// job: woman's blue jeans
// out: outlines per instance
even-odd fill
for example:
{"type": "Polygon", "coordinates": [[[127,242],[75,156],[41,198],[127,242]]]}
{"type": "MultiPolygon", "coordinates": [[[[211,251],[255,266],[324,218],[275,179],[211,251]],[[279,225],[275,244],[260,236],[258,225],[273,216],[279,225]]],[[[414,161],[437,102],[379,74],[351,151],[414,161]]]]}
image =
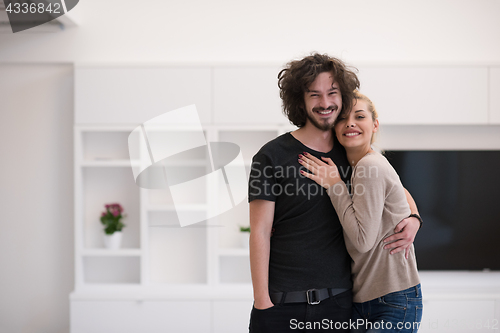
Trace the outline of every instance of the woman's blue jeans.
{"type": "Polygon", "coordinates": [[[421,288],[420,283],[417,286],[401,291],[391,293],[370,301],[362,303],[353,303],[353,307],[352,322],[356,323],[356,329],[350,331],[353,333],[399,332],[406,333],[417,332],[421,322],[423,308],[421,288]]]}

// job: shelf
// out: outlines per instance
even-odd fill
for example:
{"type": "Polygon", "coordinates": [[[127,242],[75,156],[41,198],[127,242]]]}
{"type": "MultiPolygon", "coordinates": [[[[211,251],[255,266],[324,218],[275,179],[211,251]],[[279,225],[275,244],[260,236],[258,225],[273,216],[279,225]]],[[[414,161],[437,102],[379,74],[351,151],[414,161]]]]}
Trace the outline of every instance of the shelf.
{"type": "Polygon", "coordinates": [[[81,163],[82,168],[83,167],[137,167],[141,165],[140,161],[136,160],[131,160],[133,161],[122,159],[103,159],[101,160],[86,160],[81,163]]]}
{"type": "Polygon", "coordinates": [[[169,161],[168,163],[164,163],[164,165],[168,167],[171,166],[183,166],[192,167],[190,166],[197,167],[204,167],[208,166],[208,161],[206,160],[179,160],[177,161],[169,161]]]}
{"type": "MultiPolygon", "coordinates": [[[[84,160],[81,164],[82,167],[137,167],[141,166],[141,161],[139,160],[117,159],[95,159],[93,160],[84,160]]],[[[170,161],[167,163],[163,163],[164,166],[169,167],[207,167],[208,165],[207,160],[179,160],[177,161],[170,161]]],[[[251,161],[246,161],[245,164],[247,165],[251,164],[251,161]]],[[[144,162],[145,164],[149,164],[149,162],[144,162]]]]}
{"type": "Polygon", "coordinates": [[[252,162],[252,160],[250,159],[245,159],[242,163],[238,161],[232,163],[231,165],[236,166],[240,166],[242,165],[246,167],[249,166],[247,167],[251,166],[252,162]]]}
{"type": "Polygon", "coordinates": [[[96,257],[101,257],[116,256],[139,256],[143,253],[141,249],[122,249],[114,250],[99,248],[97,249],[85,249],[81,252],[83,256],[91,257],[89,256],[96,257]]]}
{"type": "Polygon", "coordinates": [[[201,204],[185,205],[176,205],[176,206],[172,204],[168,205],[163,205],[159,204],[155,205],[153,204],[149,204],[151,205],[147,205],[146,210],[150,211],[161,212],[165,212],[186,211],[190,211],[203,212],[208,210],[208,205],[201,204]]]}
{"type": "Polygon", "coordinates": [[[180,300],[233,300],[246,299],[253,300],[253,290],[250,283],[237,283],[214,286],[210,286],[206,284],[191,284],[187,285],[183,284],[157,284],[151,283],[146,286],[139,286],[135,284],[119,284],[115,285],[101,284],[92,284],[70,294],[70,300],[126,300],[130,299],[141,300],[180,300]]]}

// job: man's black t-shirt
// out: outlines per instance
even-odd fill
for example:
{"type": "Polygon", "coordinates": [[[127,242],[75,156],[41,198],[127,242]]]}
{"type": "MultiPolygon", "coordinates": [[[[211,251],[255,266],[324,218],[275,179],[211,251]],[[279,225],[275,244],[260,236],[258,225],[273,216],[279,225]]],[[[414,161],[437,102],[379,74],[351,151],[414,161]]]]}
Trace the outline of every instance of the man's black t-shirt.
{"type": "Polygon", "coordinates": [[[315,288],[351,288],[350,259],[344,243],[342,228],[335,210],[325,189],[311,180],[301,175],[299,170],[306,170],[298,162],[298,155],[305,151],[319,158],[323,156],[331,158],[338,168],[342,179],[346,183],[350,180],[351,172],[344,149],[335,138],[333,148],[328,154],[313,150],[304,145],[290,134],[286,133],[269,142],[253,157],[249,183],[249,202],[257,199],[261,199],[275,202],[275,209],[273,225],[274,230],[271,241],[269,272],[269,292],[302,291],[315,288]]]}

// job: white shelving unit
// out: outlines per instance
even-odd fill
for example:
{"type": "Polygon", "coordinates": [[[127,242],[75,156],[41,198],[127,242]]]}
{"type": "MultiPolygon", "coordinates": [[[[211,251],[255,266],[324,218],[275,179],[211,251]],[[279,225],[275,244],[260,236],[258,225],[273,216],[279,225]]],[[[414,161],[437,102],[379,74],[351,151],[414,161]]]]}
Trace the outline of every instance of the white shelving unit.
{"type": "Polygon", "coordinates": [[[82,130],[75,129],[75,171],[75,292],[89,286],[112,284],[123,285],[138,285],[141,281],[141,259],[142,255],[140,235],[140,189],[136,187],[133,181],[131,167],[138,165],[139,161],[130,161],[126,141],[128,134],[126,128],[119,127],[111,128],[90,127],[82,130]],[[102,226],[99,220],[100,212],[104,210],[104,203],[119,202],[127,208],[127,226],[123,236],[123,248],[119,250],[110,250],[104,249],[102,226]]]}
{"type": "MultiPolygon", "coordinates": [[[[204,216],[218,204],[217,200],[220,189],[209,183],[198,193],[190,193],[190,204],[174,205],[168,189],[144,189],[135,184],[132,168],[141,166],[141,158],[145,154],[138,145],[134,154],[139,157],[129,161],[128,136],[135,128],[126,126],[96,125],[76,125],[75,130],[75,282],[75,290],[71,296],[73,303],[72,308],[80,315],[95,307],[106,306],[101,300],[132,300],[169,302],[178,299],[180,293],[184,299],[202,299],[201,309],[206,302],[223,301],[216,308],[241,306],[242,299],[247,299],[249,313],[252,298],[248,247],[243,244],[240,226],[249,226],[248,204],[246,199],[231,210],[205,221],[181,228],[177,216],[179,212],[204,216]],[[106,203],[118,202],[124,207],[126,216],[122,248],[118,250],[104,249],[102,226],[98,218],[106,203]],[[77,309],[82,306],[82,302],[90,302],[88,310],[77,309]]],[[[217,126],[204,126],[206,142],[229,142],[237,144],[241,148],[247,179],[250,171],[251,158],[264,143],[293,128],[280,125],[263,127],[221,125],[217,126]]],[[[194,158],[186,158],[167,165],[182,171],[192,169],[198,174],[207,173],[205,161],[194,158]]],[[[79,322],[76,318],[71,322],[75,332],[86,325],[75,325],[79,322]]],[[[206,324],[201,331],[211,332],[212,324],[206,324]]]]}

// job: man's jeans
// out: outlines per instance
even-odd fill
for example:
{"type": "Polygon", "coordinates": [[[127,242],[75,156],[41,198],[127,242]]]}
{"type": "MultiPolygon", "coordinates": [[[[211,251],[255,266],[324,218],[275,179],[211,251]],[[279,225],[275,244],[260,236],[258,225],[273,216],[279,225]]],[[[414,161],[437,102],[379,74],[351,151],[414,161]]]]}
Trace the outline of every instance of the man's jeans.
{"type": "Polygon", "coordinates": [[[420,284],[408,289],[392,293],[364,303],[353,303],[353,312],[352,321],[360,324],[350,333],[356,333],[397,332],[406,333],[417,332],[421,321],[423,309],[421,288],[420,284]]]}

